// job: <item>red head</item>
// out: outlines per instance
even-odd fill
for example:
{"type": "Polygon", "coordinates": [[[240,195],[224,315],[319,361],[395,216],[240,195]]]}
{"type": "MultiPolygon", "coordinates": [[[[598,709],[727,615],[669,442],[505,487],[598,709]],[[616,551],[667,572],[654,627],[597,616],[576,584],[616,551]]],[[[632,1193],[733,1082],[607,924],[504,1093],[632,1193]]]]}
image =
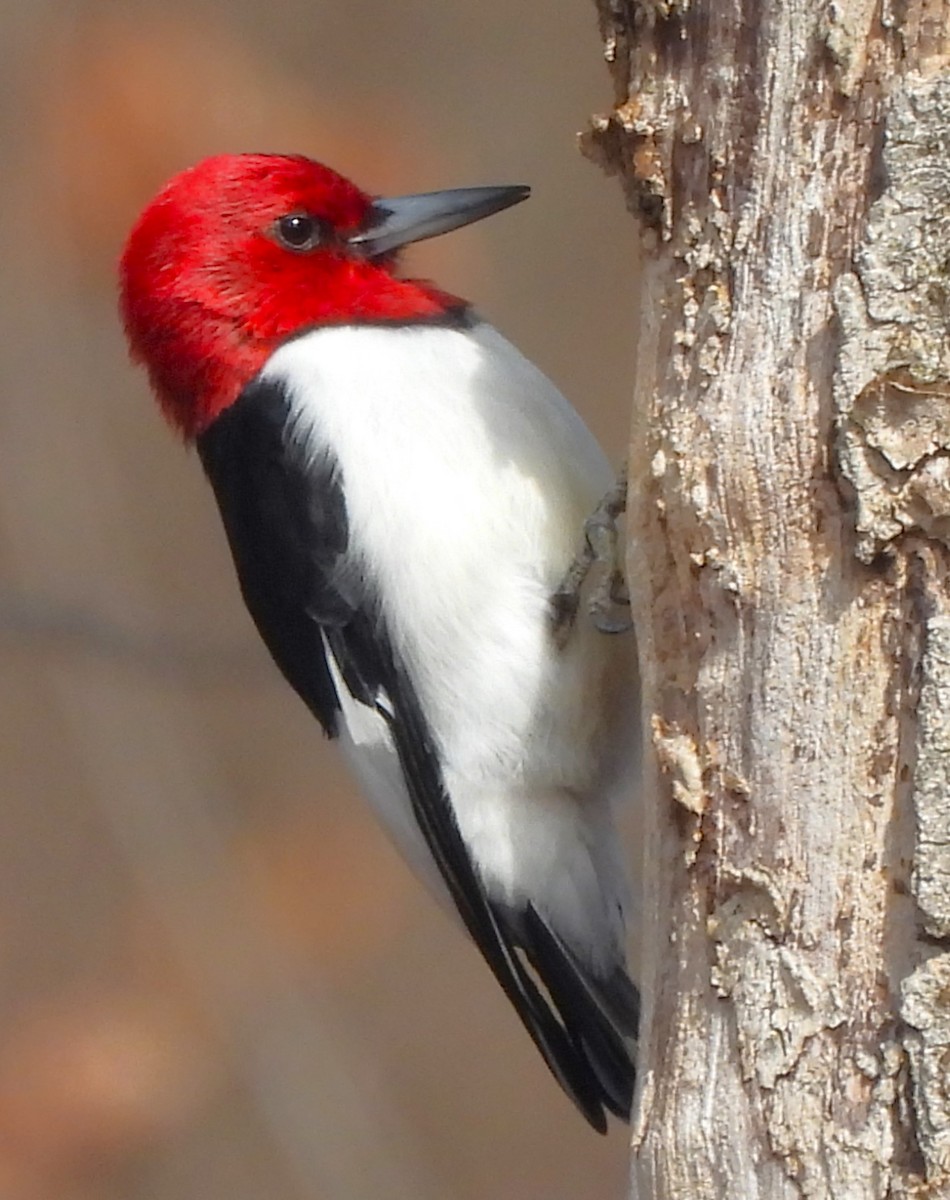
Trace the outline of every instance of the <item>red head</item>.
{"type": "Polygon", "coordinates": [[[172,179],[142,213],[128,239],[120,265],[121,310],[133,357],[144,363],[160,403],[172,422],[189,438],[196,436],[238,395],[281,341],[305,327],[324,324],[435,319],[463,303],[419,281],[399,279],[395,272],[397,247],[475,220],[527,196],[525,188],[468,189],[377,202],[331,170],[301,156],[246,154],[211,157],[172,179]]]}

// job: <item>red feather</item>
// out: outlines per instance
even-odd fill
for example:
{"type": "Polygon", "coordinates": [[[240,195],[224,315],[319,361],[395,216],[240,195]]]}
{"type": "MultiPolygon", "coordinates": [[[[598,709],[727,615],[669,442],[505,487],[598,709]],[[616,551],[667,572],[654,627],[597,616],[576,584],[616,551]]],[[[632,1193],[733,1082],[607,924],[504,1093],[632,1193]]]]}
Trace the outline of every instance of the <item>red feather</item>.
{"type": "Polygon", "coordinates": [[[344,242],[364,221],[372,199],[334,171],[302,156],[243,154],[211,157],[173,178],[146,208],[131,232],[121,259],[121,310],[133,356],[146,366],[158,400],[172,424],[190,441],[208,426],[258,372],[278,344],[301,329],[321,325],[437,318],[463,303],[422,281],[397,278],[395,257],[374,261],[350,253],[344,242]],[[325,245],[303,255],[284,248],[272,234],[276,220],[291,213],[306,213],[322,221],[331,233],[325,245]]]}

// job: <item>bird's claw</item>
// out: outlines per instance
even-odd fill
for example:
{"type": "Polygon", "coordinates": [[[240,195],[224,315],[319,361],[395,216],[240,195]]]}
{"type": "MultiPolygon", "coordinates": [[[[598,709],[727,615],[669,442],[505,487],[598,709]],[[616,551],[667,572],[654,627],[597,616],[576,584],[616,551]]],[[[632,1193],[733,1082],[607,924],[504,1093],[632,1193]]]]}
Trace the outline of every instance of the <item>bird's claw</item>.
{"type": "Polygon", "coordinates": [[[582,546],[551,599],[554,638],[560,647],[565,644],[572,628],[580,605],[581,591],[586,581],[593,571],[596,577],[588,600],[587,610],[599,632],[614,634],[628,631],[632,626],[629,610],[629,596],[625,583],[620,558],[617,518],[625,511],[627,486],[626,471],[623,467],[615,484],[584,524],[584,538],[582,546]]]}

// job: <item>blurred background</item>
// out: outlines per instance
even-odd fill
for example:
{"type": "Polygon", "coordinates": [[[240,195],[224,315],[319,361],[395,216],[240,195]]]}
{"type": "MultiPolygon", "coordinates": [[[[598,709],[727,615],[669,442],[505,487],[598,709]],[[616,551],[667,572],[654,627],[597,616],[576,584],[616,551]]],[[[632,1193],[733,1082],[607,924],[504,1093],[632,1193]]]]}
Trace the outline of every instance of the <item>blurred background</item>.
{"type": "Polygon", "coordinates": [[[617,462],[624,446],[635,238],[617,187],[578,155],[574,134],[610,97],[591,0],[229,0],[5,3],[0,51],[0,240],[4,286],[0,295],[0,1165],[1,1200],[597,1200],[624,1194],[625,1131],[598,1139],[560,1094],[478,955],[414,882],[376,829],[308,714],[271,666],[242,610],[211,496],[195,458],[170,436],[126,354],[115,312],[115,259],[136,212],[169,175],[209,153],[227,150],[305,151],[381,194],[485,183],[530,182],[530,204],[416,250],[410,266],[477,305],[564,388],[617,462]]]}

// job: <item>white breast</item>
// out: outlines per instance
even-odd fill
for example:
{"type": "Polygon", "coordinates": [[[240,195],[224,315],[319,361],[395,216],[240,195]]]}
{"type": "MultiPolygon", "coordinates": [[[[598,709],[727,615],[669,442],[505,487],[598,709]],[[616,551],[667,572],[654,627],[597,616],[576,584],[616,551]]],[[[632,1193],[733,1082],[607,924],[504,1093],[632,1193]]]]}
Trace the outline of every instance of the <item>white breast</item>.
{"type": "MultiPolygon", "coordinates": [[[[578,416],[548,380],[490,326],[481,323],[471,330],[430,327],[325,327],[290,342],[273,354],[264,375],[281,378],[315,447],[329,447],[341,470],[353,554],[380,596],[390,636],[412,679],[440,754],[460,828],[482,870],[510,892],[523,868],[523,839],[543,842],[538,870],[555,869],[556,848],[548,835],[551,807],[571,809],[566,797],[589,792],[595,784],[606,647],[582,634],[564,653],[554,650],[549,633],[548,600],[577,548],[582,522],[612,482],[609,464],[578,416]]],[[[384,819],[393,797],[384,797],[377,764],[362,780],[384,819]]],[[[366,740],[366,730],[356,730],[347,741],[366,740]]]]}

